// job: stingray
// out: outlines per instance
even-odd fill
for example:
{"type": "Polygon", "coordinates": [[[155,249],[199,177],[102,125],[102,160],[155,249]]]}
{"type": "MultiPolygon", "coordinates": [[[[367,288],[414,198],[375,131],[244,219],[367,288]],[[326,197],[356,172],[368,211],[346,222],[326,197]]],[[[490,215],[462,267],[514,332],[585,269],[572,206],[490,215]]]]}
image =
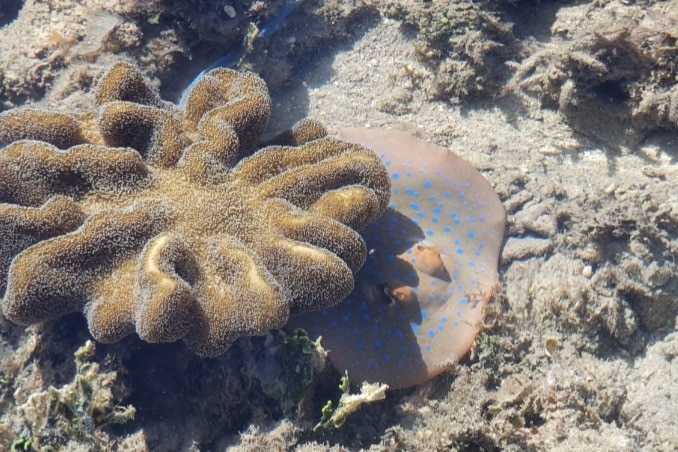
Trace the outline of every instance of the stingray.
{"type": "Polygon", "coordinates": [[[354,290],[345,301],[334,307],[293,318],[289,327],[303,327],[311,337],[321,336],[330,360],[339,371],[347,370],[352,381],[386,382],[392,389],[413,386],[436,376],[468,352],[481,328],[487,303],[492,299],[498,285],[498,259],[504,236],[505,210],[489,182],[470,164],[449,150],[420,140],[404,132],[356,128],[343,130],[340,137],[372,149],[382,159],[390,173],[392,184],[390,205],[384,215],[361,232],[368,246],[369,253],[365,264],[356,277],[354,290]]]}

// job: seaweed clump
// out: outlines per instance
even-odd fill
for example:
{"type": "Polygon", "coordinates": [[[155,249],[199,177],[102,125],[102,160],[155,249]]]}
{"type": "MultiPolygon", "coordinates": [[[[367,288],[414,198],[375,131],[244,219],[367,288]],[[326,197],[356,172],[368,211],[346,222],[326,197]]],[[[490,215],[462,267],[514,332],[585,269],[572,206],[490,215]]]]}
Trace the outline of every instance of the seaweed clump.
{"type": "Polygon", "coordinates": [[[117,62],[100,79],[96,93],[98,112],[80,117],[30,108],[13,109],[0,115],[0,139],[10,144],[0,152],[0,234],[5,238],[0,249],[0,291],[4,316],[17,323],[28,324],[54,319],[70,312],[83,311],[94,339],[113,343],[134,332],[147,342],[171,342],[182,339],[200,356],[219,356],[239,337],[259,335],[284,325],[291,313],[324,308],[340,302],[353,288],[353,277],[365,261],[366,244],[356,231],[381,215],[388,201],[390,186],[387,171],[377,156],[361,146],[320,135],[325,131],[313,121],[304,121],[293,133],[297,146],[270,146],[244,158],[254,149],[270,115],[271,101],[265,84],[257,75],[218,68],[205,75],[190,92],[183,110],[162,101],[133,66],[117,62]]]}
{"type": "Polygon", "coordinates": [[[613,146],[635,146],[650,132],[660,130],[675,130],[678,125],[678,87],[675,82],[678,71],[678,13],[672,2],[658,2],[645,5],[630,5],[614,1],[561,8],[551,29],[551,39],[548,43],[530,48],[528,57],[513,65],[516,71],[505,89],[517,95],[528,108],[538,111],[541,107],[557,109],[576,130],[613,146]]]}
{"type": "Polygon", "coordinates": [[[325,353],[320,345],[320,341],[312,341],[303,329],[297,329],[287,334],[283,329],[267,335],[264,345],[265,357],[257,361],[255,374],[260,379],[262,390],[267,396],[275,399],[286,414],[290,414],[308,394],[315,375],[323,369],[325,364],[325,353]]]}
{"type": "MultiPolygon", "coordinates": [[[[491,96],[500,92],[500,88],[505,80],[504,75],[505,71],[504,64],[515,40],[511,24],[504,23],[493,10],[493,5],[489,2],[452,2],[435,0],[419,5],[397,2],[386,8],[385,15],[401,20],[405,26],[414,29],[416,36],[414,47],[416,57],[431,71],[432,75],[426,77],[425,88],[427,95],[432,99],[443,99],[457,102],[469,98],[491,96]]],[[[424,77],[412,65],[405,65],[406,73],[415,80],[424,77]]]]}
{"type": "Polygon", "coordinates": [[[116,372],[103,372],[98,363],[93,361],[95,349],[93,341],[88,341],[74,353],[76,368],[76,373],[72,381],[60,387],[51,386],[44,390],[30,394],[19,408],[20,418],[8,419],[19,435],[11,444],[12,450],[55,450],[64,447],[70,449],[104,443],[108,440],[102,429],[111,424],[124,423],[134,419],[136,412],[135,407],[117,405],[118,395],[112,390],[117,376],[116,372]]]}

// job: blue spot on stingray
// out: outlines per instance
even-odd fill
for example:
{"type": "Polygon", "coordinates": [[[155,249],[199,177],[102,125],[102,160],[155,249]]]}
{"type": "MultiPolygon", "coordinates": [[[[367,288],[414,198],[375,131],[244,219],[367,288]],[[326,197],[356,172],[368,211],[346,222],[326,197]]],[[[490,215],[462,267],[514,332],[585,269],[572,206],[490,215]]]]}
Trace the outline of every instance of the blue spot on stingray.
{"type": "Polygon", "coordinates": [[[427,215],[423,212],[418,212],[417,215],[419,218],[425,218],[426,216],[427,215]]]}
{"type": "Polygon", "coordinates": [[[425,181],[423,184],[424,188],[428,188],[427,189],[432,187],[432,183],[429,181],[425,181]]]}
{"type": "Polygon", "coordinates": [[[479,218],[479,221],[484,222],[486,221],[486,217],[483,215],[482,214],[479,218]]]}
{"type": "Polygon", "coordinates": [[[436,207],[433,209],[433,213],[437,215],[441,215],[442,213],[442,208],[440,207],[436,207]]]}
{"type": "Polygon", "coordinates": [[[430,345],[426,345],[425,347],[425,351],[427,352],[431,352],[432,350],[431,346],[430,345]]]}
{"type": "Polygon", "coordinates": [[[371,317],[368,313],[364,313],[362,316],[362,317],[365,322],[369,322],[371,321],[371,317]]]}
{"type": "Polygon", "coordinates": [[[452,186],[456,188],[458,186],[458,182],[456,181],[455,180],[452,184],[452,186]]]}
{"type": "Polygon", "coordinates": [[[453,326],[458,327],[460,324],[461,323],[457,320],[456,319],[453,323],[453,326]]]}
{"type": "Polygon", "coordinates": [[[381,341],[377,340],[375,340],[374,343],[374,347],[379,350],[381,350],[383,347],[381,341]]]}
{"type": "Polygon", "coordinates": [[[367,348],[366,347],[364,343],[363,342],[359,342],[357,345],[358,350],[363,351],[367,348]]]}
{"type": "Polygon", "coordinates": [[[407,195],[415,197],[418,197],[419,195],[417,191],[411,188],[408,188],[405,192],[407,195]]]}
{"type": "Polygon", "coordinates": [[[484,241],[480,241],[482,242],[479,242],[479,248],[483,248],[485,246],[485,242],[484,241]]]}
{"type": "Polygon", "coordinates": [[[440,321],[442,322],[440,323],[445,323],[449,320],[448,319],[446,316],[442,316],[444,317],[441,317],[440,321]]]}
{"type": "Polygon", "coordinates": [[[465,197],[466,196],[464,192],[460,192],[458,196],[459,199],[464,199],[465,197]]]}
{"type": "Polygon", "coordinates": [[[391,166],[391,161],[386,161],[385,160],[384,165],[387,167],[391,166]]]}
{"type": "Polygon", "coordinates": [[[455,245],[459,245],[461,244],[461,240],[459,239],[455,239],[454,242],[455,245]]]}
{"type": "Polygon", "coordinates": [[[420,208],[419,204],[413,202],[413,203],[410,204],[410,208],[412,208],[414,210],[419,210],[420,208]]]}
{"type": "Polygon", "coordinates": [[[390,263],[395,263],[396,261],[396,257],[394,255],[390,255],[387,257],[387,261],[390,263]]]}
{"type": "Polygon", "coordinates": [[[438,327],[437,327],[439,332],[440,332],[444,331],[444,325],[440,324],[439,323],[438,327]]]}
{"type": "Polygon", "coordinates": [[[463,284],[459,284],[457,287],[459,291],[464,291],[464,286],[463,284]]]}
{"type": "Polygon", "coordinates": [[[395,337],[399,340],[403,340],[405,336],[404,337],[404,333],[400,330],[398,328],[395,332],[395,337]]]}
{"type": "Polygon", "coordinates": [[[393,173],[391,177],[392,177],[392,179],[396,180],[400,178],[400,177],[399,173],[393,173]]]}
{"type": "Polygon", "coordinates": [[[458,215],[457,213],[453,211],[453,212],[450,213],[450,217],[452,218],[456,218],[458,215]]]}
{"type": "Polygon", "coordinates": [[[459,248],[456,250],[457,254],[462,255],[464,254],[464,250],[463,248],[459,248]]]}
{"type": "Polygon", "coordinates": [[[452,194],[450,191],[446,191],[444,194],[444,197],[447,198],[451,198],[452,194]]]}
{"type": "Polygon", "coordinates": [[[411,323],[411,327],[413,332],[416,334],[418,334],[420,331],[420,326],[418,325],[419,324],[411,323]]]}
{"type": "Polygon", "coordinates": [[[476,262],[472,260],[470,262],[469,260],[469,264],[471,267],[475,267],[476,266],[476,262]]]}
{"type": "Polygon", "coordinates": [[[370,359],[366,361],[366,363],[367,367],[373,369],[378,369],[379,365],[375,359],[370,359]]]}
{"type": "Polygon", "coordinates": [[[431,329],[430,329],[428,333],[429,338],[433,339],[434,337],[435,339],[436,332],[435,330],[431,329]]]}
{"type": "Polygon", "coordinates": [[[476,235],[477,234],[473,231],[469,231],[467,236],[468,236],[469,239],[474,239],[476,235]]]}
{"type": "Polygon", "coordinates": [[[425,320],[429,318],[429,315],[427,311],[426,310],[422,310],[421,313],[422,319],[425,320]]]}
{"type": "Polygon", "coordinates": [[[481,255],[480,251],[476,251],[475,254],[477,257],[480,257],[481,255]]]}
{"type": "Polygon", "coordinates": [[[468,219],[467,217],[467,223],[474,223],[475,219],[473,217],[469,217],[468,219]]]}
{"type": "Polygon", "coordinates": [[[459,225],[461,225],[461,221],[459,219],[455,219],[454,222],[454,224],[458,226],[459,225]]]}
{"type": "Polygon", "coordinates": [[[431,221],[436,224],[439,223],[439,218],[437,217],[433,217],[432,216],[431,221]]]}
{"type": "Polygon", "coordinates": [[[430,195],[432,196],[429,196],[429,201],[433,202],[438,198],[434,195],[430,195]]]}
{"type": "Polygon", "coordinates": [[[456,313],[457,317],[463,317],[462,311],[461,310],[457,310],[456,313]]]}
{"type": "Polygon", "coordinates": [[[469,301],[467,297],[464,297],[459,300],[459,304],[464,305],[468,305],[469,301]]]}
{"type": "Polygon", "coordinates": [[[434,236],[435,234],[435,232],[434,231],[429,229],[429,230],[426,231],[426,235],[430,236],[434,236]]]}
{"type": "Polygon", "coordinates": [[[448,233],[448,234],[452,232],[452,228],[449,226],[445,226],[444,228],[444,232],[448,233]]]}

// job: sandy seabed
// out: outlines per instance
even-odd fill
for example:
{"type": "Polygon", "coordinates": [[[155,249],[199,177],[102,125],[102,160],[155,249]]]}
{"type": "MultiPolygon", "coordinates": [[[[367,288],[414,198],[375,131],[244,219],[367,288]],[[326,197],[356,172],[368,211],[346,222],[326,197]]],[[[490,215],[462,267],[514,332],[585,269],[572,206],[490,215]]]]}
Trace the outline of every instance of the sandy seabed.
{"type": "MultiPolygon", "coordinates": [[[[306,115],[321,120],[333,133],[345,126],[397,128],[449,148],[471,162],[492,182],[508,213],[507,240],[500,263],[501,290],[488,315],[487,326],[471,356],[442,377],[418,387],[389,393],[386,400],[361,408],[338,430],[313,431],[319,400],[306,400],[304,409],[284,414],[227,364],[241,360],[257,342],[240,344],[222,359],[200,364],[179,345],[155,349],[131,339],[92,352],[102,410],[133,403],[138,416],[122,425],[104,425],[104,417],[87,414],[102,425],[77,429],[73,424],[90,406],[80,402],[50,403],[50,385],[62,394],[82,390],[83,370],[73,365],[73,354],[89,337],[82,319],[76,317],[24,329],[2,320],[0,445],[4,448],[28,438],[37,451],[51,444],[58,450],[415,450],[524,450],[669,451],[678,449],[678,340],[676,317],[678,313],[678,148],[678,38],[677,3],[673,2],[550,2],[541,10],[530,2],[520,2],[495,14],[498,21],[513,22],[513,31],[491,32],[487,17],[473,38],[461,36],[451,46],[466,38],[466,50],[440,56],[434,40],[412,24],[429,17],[417,9],[420,2],[307,2],[272,46],[270,58],[287,53],[287,84],[269,74],[275,105],[270,131],[283,130],[306,115]],[[647,53],[633,52],[633,33],[624,35],[623,25],[652,19],[668,29],[654,29],[647,53]],[[312,33],[331,39],[333,25],[341,30],[340,44],[323,53],[323,47],[298,44],[312,33]],[[616,51],[635,63],[640,75],[611,57],[616,51]],[[500,48],[504,64],[490,68],[491,49],[500,48]],[[590,90],[594,72],[606,81],[590,90]],[[596,41],[586,22],[607,40],[596,41]],[[148,389],[155,378],[164,388],[148,389]],[[298,21],[316,20],[304,30],[298,21]],[[620,30],[608,25],[613,16],[620,30]]],[[[148,32],[148,5],[131,2],[36,2],[27,0],[16,21],[0,29],[1,100],[5,108],[29,102],[67,109],[92,105],[86,93],[98,71],[120,56],[137,61],[164,93],[176,93],[182,83],[169,77],[174,66],[195,68],[181,54],[187,49],[171,27],[148,32]],[[94,19],[111,28],[107,34],[85,41],[94,19]],[[15,36],[25,36],[21,43],[7,44],[15,36]]],[[[315,393],[325,395],[327,383],[319,383],[315,393]]],[[[322,378],[339,378],[327,370],[322,378]]]]}

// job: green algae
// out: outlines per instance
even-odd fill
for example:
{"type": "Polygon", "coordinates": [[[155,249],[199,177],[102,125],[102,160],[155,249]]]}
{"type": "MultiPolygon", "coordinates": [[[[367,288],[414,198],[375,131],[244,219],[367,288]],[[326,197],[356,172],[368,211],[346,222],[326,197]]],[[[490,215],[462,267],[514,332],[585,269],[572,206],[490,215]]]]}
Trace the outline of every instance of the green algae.
{"type": "Polygon", "coordinates": [[[93,341],[88,341],[74,353],[76,370],[73,380],[60,387],[51,386],[44,391],[33,393],[20,408],[22,415],[22,434],[11,446],[12,450],[57,450],[68,445],[79,444],[89,445],[96,444],[102,428],[112,423],[123,423],[133,419],[136,411],[133,406],[117,406],[111,387],[116,373],[102,372],[98,363],[93,361],[95,348],[93,341]]]}
{"type": "Polygon", "coordinates": [[[319,367],[315,364],[322,360],[318,352],[319,342],[311,340],[303,329],[297,329],[290,333],[279,329],[267,342],[267,359],[273,359],[280,369],[280,373],[274,381],[261,381],[262,391],[269,397],[277,400],[284,412],[289,413],[298,405],[313,382],[314,369],[319,367]]]}

